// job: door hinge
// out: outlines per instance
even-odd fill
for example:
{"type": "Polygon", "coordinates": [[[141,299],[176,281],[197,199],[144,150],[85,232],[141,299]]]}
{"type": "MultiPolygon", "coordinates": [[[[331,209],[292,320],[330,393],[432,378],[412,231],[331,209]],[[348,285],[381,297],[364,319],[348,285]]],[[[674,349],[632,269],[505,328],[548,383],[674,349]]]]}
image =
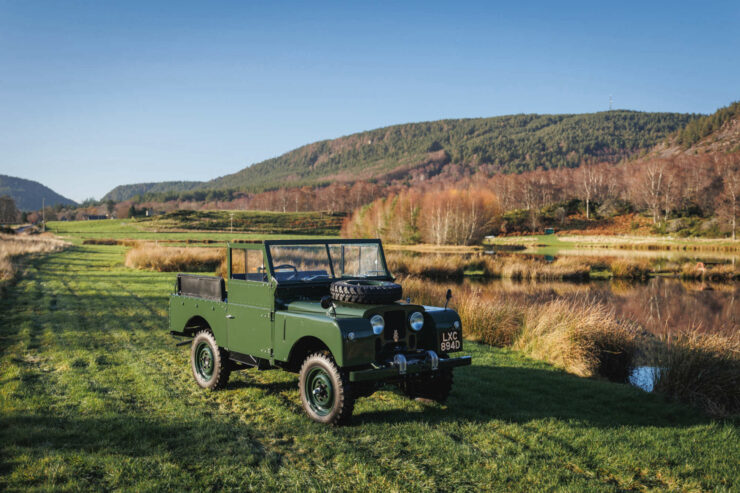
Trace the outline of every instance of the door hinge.
{"type": "Polygon", "coordinates": [[[272,311],[270,313],[270,321],[274,321],[275,317],[275,313],[276,312],[272,311]]]}

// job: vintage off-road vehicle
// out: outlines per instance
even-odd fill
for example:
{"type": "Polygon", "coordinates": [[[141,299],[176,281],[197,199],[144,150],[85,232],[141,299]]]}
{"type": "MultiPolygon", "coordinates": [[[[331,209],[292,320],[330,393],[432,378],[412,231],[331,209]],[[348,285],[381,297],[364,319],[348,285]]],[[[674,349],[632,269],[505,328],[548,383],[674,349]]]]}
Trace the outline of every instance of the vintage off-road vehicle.
{"type": "Polygon", "coordinates": [[[356,398],[370,395],[383,383],[396,383],[409,396],[444,401],[450,392],[454,367],[471,364],[470,356],[449,357],[450,353],[462,351],[462,333],[459,315],[451,309],[417,305],[402,299],[402,289],[388,271],[381,243],[377,240],[267,240],[253,243],[229,243],[227,249],[228,293],[223,277],[179,274],[169,308],[170,331],[174,335],[192,338],[190,357],[192,373],[199,386],[215,390],[225,386],[232,370],[250,368],[266,369],[277,367],[299,373],[300,398],[307,414],[316,422],[344,424],[351,416],[356,398]]]}

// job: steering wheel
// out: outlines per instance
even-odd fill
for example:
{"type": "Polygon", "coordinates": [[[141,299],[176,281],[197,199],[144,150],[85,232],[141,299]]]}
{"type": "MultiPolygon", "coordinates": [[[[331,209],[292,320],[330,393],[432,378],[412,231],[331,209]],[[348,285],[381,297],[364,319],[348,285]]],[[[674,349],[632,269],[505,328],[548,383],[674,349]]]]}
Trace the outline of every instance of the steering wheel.
{"type": "Polygon", "coordinates": [[[289,277],[285,280],[290,280],[296,277],[297,273],[297,268],[294,266],[290,264],[280,264],[282,265],[275,266],[274,269],[276,271],[280,269],[293,269],[294,273],[289,277]]]}

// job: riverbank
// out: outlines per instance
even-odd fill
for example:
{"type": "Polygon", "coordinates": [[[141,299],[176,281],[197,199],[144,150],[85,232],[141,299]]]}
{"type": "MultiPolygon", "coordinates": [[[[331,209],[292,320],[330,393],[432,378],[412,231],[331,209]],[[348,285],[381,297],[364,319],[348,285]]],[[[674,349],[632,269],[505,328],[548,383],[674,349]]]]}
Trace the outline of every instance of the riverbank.
{"type": "Polygon", "coordinates": [[[612,278],[623,279],[644,279],[655,275],[671,276],[687,279],[714,281],[740,280],[740,264],[724,263],[713,264],[681,259],[670,261],[659,259],[601,256],[563,255],[554,259],[543,255],[532,255],[515,253],[479,254],[417,254],[413,252],[392,251],[386,256],[389,269],[396,274],[425,277],[433,279],[460,279],[466,275],[487,278],[500,278],[520,280],[582,280],[612,278]]]}
{"type": "MultiPolygon", "coordinates": [[[[498,347],[510,347],[534,358],[546,361],[571,373],[586,377],[604,377],[617,382],[626,382],[636,365],[662,368],[656,377],[655,391],[696,406],[714,416],[731,416],[740,414],[740,334],[736,331],[709,333],[690,326],[668,332],[651,332],[634,320],[619,317],[611,306],[587,292],[576,291],[567,296],[535,292],[493,291],[479,285],[465,283],[454,286],[452,307],[459,312],[467,338],[498,347]]],[[[435,283],[419,278],[405,278],[401,280],[406,295],[415,303],[433,305],[439,304],[448,283],[435,283]]]]}

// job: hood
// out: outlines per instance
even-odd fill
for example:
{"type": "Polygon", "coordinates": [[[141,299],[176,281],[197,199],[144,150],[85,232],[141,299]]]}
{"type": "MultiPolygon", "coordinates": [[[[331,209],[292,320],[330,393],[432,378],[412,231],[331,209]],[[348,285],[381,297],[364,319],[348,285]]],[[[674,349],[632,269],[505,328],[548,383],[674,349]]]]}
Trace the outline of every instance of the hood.
{"type": "MultiPolygon", "coordinates": [[[[424,307],[417,305],[400,302],[376,305],[372,304],[360,304],[337,302],[335,300],[334,304],[337,318],[368,318],[371,313],[381,313],[393,310],[416,311],[424,312],[424,307]]],[[[285,309],[290,312],[312,313],[326,315],[331,311],[322,308],[319,301],[293,301],[285,305],[285,309]]]]}

